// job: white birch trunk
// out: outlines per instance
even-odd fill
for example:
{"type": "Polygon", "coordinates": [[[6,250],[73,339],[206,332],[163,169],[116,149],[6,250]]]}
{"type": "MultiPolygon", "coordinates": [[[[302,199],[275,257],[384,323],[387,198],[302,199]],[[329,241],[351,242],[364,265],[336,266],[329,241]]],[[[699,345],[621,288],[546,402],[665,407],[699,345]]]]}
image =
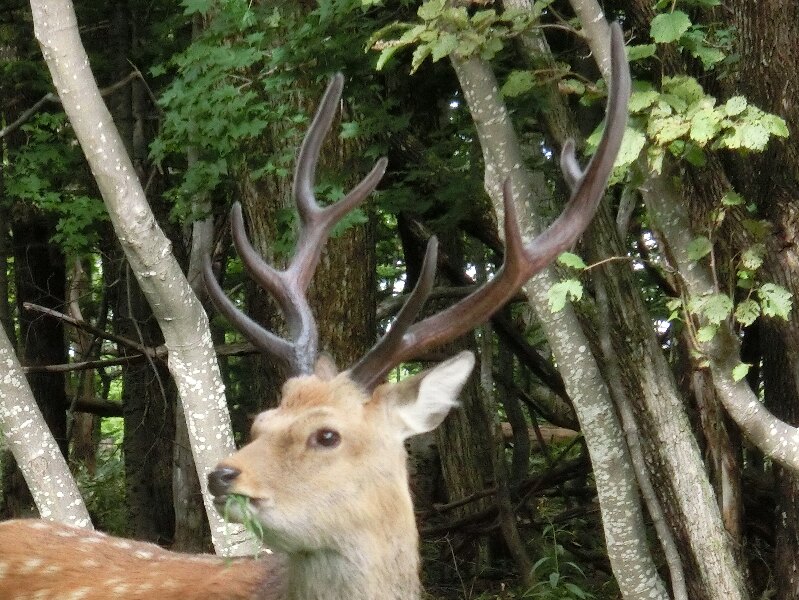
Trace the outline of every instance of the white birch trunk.
{"type": "Polygon", "coordinates": [[[211,528],[212,539],[217,552],[230,555],[254,552],[254,543],[240,526],[225,524],[214,508],[207,490],[206,475],[220,459],[233,452],[234,446],[223,386],[211,339],[207,317],[172,253],[171,244],[158,225],[145,197],[144,192],[111,117],[100,95],[79,36],[77,21],[71,0],[31,0],[35,33],[52,76],[57,91],[98,184],[116,233],[132,269],[161,327],[169,354],[169,368],[175,380],[186,417],[191,444],[211,528]]]}
{"type": "Polygon", "coordinates": [[[0,428],[7,444],[20,468],[42,518],[90,529],[92,525],[88,512],[66,462],[45,422],[4,329],[0,325],[0,428]]]}
{"type": "MultiPolygon", "coordinates": [[[[558,364],[568,366],[561,371],[567,390],[573,401],[590,454],[596,481],[608,554],[624,600],[666,600],[668,596],[648,548],[637,484],[621,426],[608,390],[575,315],[569,304],[557,314],[552,314],[547,307],[547,290],[557,280],[551,267],[536,276],[525,286],[532,308],[536,311],[558,364]]],[[[499,91],[493,72],[486,62],[477,58],[464,59],[451,55],[451,59],[477,129],[485,161],[485,185],[499,216],[502,212],[502,182],[513,174],[513,188],[522,232],[529,236],[541,229],[534,207],[548,196],[542,177],[537,181],[524,169],[519,143],[499,91]]]]}

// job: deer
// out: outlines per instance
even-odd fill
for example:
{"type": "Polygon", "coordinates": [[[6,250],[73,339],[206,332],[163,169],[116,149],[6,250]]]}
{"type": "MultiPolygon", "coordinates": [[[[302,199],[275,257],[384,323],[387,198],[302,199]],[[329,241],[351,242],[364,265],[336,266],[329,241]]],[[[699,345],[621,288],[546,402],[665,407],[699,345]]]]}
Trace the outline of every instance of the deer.
{"type": "Polygon", "coordinates": [[[253,279],[275,298],[284,316],[288,335],[284,338],[258,325],[227,297],[214,277],[209,255],[204,258],[203,270],[206,287],[215,307],[259,350],[282,359],[291,374],[283,386],[279,405],[256,416],[248,443],[218,464],[206,477],[215,504],[229,520],[256,523],[270,552],[253,559],[175,553],[154,545],[35,519],[6,521],[0,525],[0,598],[84,600],[115,599],[208,600],[419,600],[421,596],[419,542],[409,485],[404,442],[409,437],[434,430],[458,403],[457,397],[475,365],[475,356],[466,350],[425,371],[397,382],[384,381],[392,369],[460,336],[486,320],[516,294],[523,284],[576,242],[591,221],[605,190],[626,126],[630,77],[620,25],[611,25],[612,72],[604,134],[584,172],[577,161],[573,142],[564,145],[560,164],[572,194],[561,215],[546,230],[526,244],[521,238],[510,183],[503,185],[505,256],[495,276],[467,297],[439,313],[416,320],[433,286],[437,259],[437,240],[429,240],[419,278],[387,333],[355,364],[340,372],[331,358],[319,351],[319,333],[305,294],[333,225],[372,194],[388,165],[384,158],[339,202],[322,207],[314,197],[313,186],[321,145],[332,124],[343,89],[343,75],[334,76],[301,145],[295,169],[293,189],[300,223],[296,250],[283,271],[268,264],[248,241],[241,206],[234,204],[230,219],[234,246],[253,279]]]}

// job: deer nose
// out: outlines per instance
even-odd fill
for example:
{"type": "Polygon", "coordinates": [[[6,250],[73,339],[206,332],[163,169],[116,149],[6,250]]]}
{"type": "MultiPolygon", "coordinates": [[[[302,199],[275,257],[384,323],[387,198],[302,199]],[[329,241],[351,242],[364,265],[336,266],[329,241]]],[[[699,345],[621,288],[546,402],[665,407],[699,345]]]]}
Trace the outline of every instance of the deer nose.
{"type": "Polygon", "coordinates": [[[218,467],[208,474],[208,487],[210,492],[215,496],[223,496],[228,494],[236,477],[242,473],[238,468],[224,467],[218,467]]]}

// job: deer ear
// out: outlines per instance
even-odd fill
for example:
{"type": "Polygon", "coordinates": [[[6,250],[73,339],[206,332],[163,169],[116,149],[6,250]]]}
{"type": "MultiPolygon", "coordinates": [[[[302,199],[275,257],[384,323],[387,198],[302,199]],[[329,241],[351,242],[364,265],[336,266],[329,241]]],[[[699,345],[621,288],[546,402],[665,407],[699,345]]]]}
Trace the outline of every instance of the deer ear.
{"type": "Polygon", "coordinates": [[[475,361],[474,355],[468,351],[464,351],[431,369],[398,383],[381,385],[375,392],[375,397],[381,397],[386,404],[399,436],[403,440],[412,436],[431,431],[441,424],[452,408],[458,405],[457,397],[473,368],[475,361]]]}

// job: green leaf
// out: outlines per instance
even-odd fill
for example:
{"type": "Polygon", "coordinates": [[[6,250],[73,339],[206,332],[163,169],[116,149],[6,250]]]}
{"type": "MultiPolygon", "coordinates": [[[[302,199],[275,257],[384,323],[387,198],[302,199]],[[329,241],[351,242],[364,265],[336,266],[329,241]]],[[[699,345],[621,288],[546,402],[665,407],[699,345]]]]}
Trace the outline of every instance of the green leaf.
{"type": "Polygon", "coordinates": [[[690,123],[682,118],[679,114],[668,117],[650,120],[648,131],[649,137],[654,137],[658,144],[665,145],[683,136],[689,132],[690,128],[690,123]]]}
{"type": "Polygon", "coordinates": [[[481,10],[474,13],[471,19],[471,26],[477,29],[485,28],[493,24],[497,21],[497,17],[496,10],[492,9],[487,10],[481,10]]]}
{"type": "Polygon", "coordinates": [[[415,73],[424,61],[426,57],[430,55],[431,51],[431,46],[428,44],[421,44],[415,48],[412,56],[411,73],[415,73]]]}
{"type": "Polygon", "coordinates": [[[741,262],[745,268],[751,271],[755,271],[760,268],[763,262],[766,250],[764,244],[760,243],[755,243],[744,251],[741,257],[741,262]]]}
{"type": "Polygon", "coordinates": [[[650,37],[657,43],[670,43],[678,40],[690,27],[692,23],[687,14],[678,10],[671,13],[657,15],[652,21],[650,29],[650,37]]]}
{"type": "Polygon", "coordinates": [[[727,206],[738,206],[744,204],[744,200],[742,196],[736,192],[729,190],[722,196],[721,201],[722,205],[727,206]]]}
{"type": "Polygon", "coordinates": [[[789,132],[786,121],[777,115],[770,114],[766,114],[762,117],[761,122],[766,129],[773,135],[784,138],[789,136],[789,132]]]}
{"type": "Polygon", "coordinates": [[[405,45],[413,43],[419,41],[421,35],[427,30],[425,25],[420,24],[406,30],[400,37],[396,42],[399,45],[405,45]]]}
{"type": "Polygon", "coordinates": [[[745,378],[749,371],[751,365],[746,363],[740,363],[733,368],[732,373],[733,380],[737,382],[745,378]]]}
{"type": "Polygon", "coordinates": [[[703,298],[698,307],[702,315],[712,324],[718,325],[728,318],[733,309],[733,303],[730,297],[722,293],[707,296],[703,298]]]}
{"type": "Polygon", "coordinates": [[[790,292],[782,286],[772,283],[767,283],[760,286],[756,292],[760,300],[762,312],[765,316],[776,317],[787,320],[792,306],[792,297],[790,292]]]}
{"type": "Polygon", "coordinates": [[[644,133],[635,128],[628,126],[625,130],[624,136],[613,167],[625,166],[633,163],[639,156],[646,143],[646,137],[644,133]]]}
{"type": "Polygon", "coordinates": [[[497,37],[488,37],[485,41],[480,50],[480,58],[484,60],[491,60],[503,49],[503,42],[501,38],[497,37]]]}
{"type": "Polygon", "coordinates": [[[215,3],[213,0],[182,0],[181,4],[184,9],[184,15],[200,14],[205,15],[214,7],[215,3]]]}
{"type": "Polygon", "coordinates": [[[697,331],[696,338],[700,343],[708,342],[712,340],[718,330],[718,325],[707,325],[702,327],[697,331]]]}
{"type": "Polygon", "coordinates": [[[654,56],[656,51],[656,44],[646,44],[644,45],[631,45],[626,47],[628,61],[632,62],[654,56]]]}
{"type": "Polygon", "coordinates": [[[721,62],[726,58],[726,54],[722,51],[716,48],[708,46],[704,44],[697,44],[690,49],[691,55],[702,62],[704,69],[710,69],[717,64],[721,62]]]}
{"type": "Polygon", "coordinates": [[[640,112],[650,106],[659,98],[660,93],[651,88],[651,85],[641,86],[642,89],[636,89],[640,86],[634,85],[634,89],[631,95],[628,106],[630,112],[635,113],[640,112]]]}
{"type": "Polygon", "coordinates": [[[447,0],[429,0],[423,3],[417,10],[417,15],[422,19],[428,21],[433,20],[442,14],[447,0]]]}
{"type": "Polygon", "coordinates": [[[687,142],[681,156],[691,164],[697,167],[701,167],[705,165],[707,161],[706,155],[700,147],[693,143],[687,142]]]}
{"type": "Polygon", "coordinates": [[[703,146],[720,132],[721,128],[720,122],[722,117],[717,111],[711,108],[704,108],[697,111],[691,118],[691,124],[690,135],[691,139],[703,146]]]}
{"type": "Polygon", "coordinates": [[[453,33],[443,32],[439,36],[437,41],[433,44],[432,57],[433,63],[449,55],[457,47],[458,43],[457,37],[453,33]]]}
{"type": "Polygon", "coordinates": [[[688,76],[676,76],[672,77],[664,77],[662,86],[664,93],[677,96],[690,105],[706,97],[703,88],[695,78],[688,76]]]}
{"type": "Polygon", "coordinates": [[[666,307],[670,313],[666,320],[673,322],[674,321],[678,321],[682,319],[682,310],[683,306],[681,298],[672,298],[666,301],[666,307]]]}
{"type": "Polygon", "coordinates": [[[506,97],[517,97],[531,90],[537,84],[534,75],[529,71],[523,71],[515,70],[510,72],[501,90],[502,95],[506,97]]]}
{"type": "Polygon", "coordinates": [[[768,142],[770,137],[768,130],[759,122],[753,123],[745,123],[740,126],[739,130],[741,146],[748,149],[756,151],[760,151],[764,149],[768,142]]]}
{"type": "Polygon", "coordinates": [[[391,45],[382,49],[375,66],[376,71],[380,71],[390,59],[399,49],[404,47],[399,45],[391,45]]]}
{"type": "Polygon", "coordinates": [[[687,249],[688,258],[693,261],[697,261],[710,253],[713,247],[712,242],[706,236],[700,236],[693,239],[688,245],[687,249]]]}
{"type": "Polygon", "coordinates": [[[747,299],[737,304],[734,314],[735,320],[744,326],[750,326],[760,315],[761,310],[758,302],[752,299],[747,299]]]}
{"type": "Polygon", "coordinates": [[[548,301],[551,312],[558,312],[564,308],[568,297],[572,300],[578,300],[582,298],[583,290],[582,284],[577,279],[568,279],[552,285],[548,292],[548,301]]]}
{"type": "Polygon", "coordinates": [[[557,261],[567,267],[575,269],[582,270],[586,269],[586,266],[584,262],[581,257],[577,255],[570,252],[562,252],[558,257],[557,261]]]}
{"type": "Polygon", "coordinates": [[[570,78],[561,80],[558,84],[559,91],[563,94],[575,94],[581,96],[586,93],[586,87],[584,83],[576,79],[570,78]]]}
{"type": "Polygon", "coordinates": [[[737,115],[741,113],[745,110],[747,106],[747,101],[745,97],[740,96],[730,97],[723,106],[723,110],[727,116],[733,116],[737,115]]]}
{"type": "Polygon", "coordinates": [[[747,218],[742,221],[742,224],[745,230],[757,240],[763,240],[766,236],[770,234],[771,226],[768,221],[751,219],[747,218]]]}

